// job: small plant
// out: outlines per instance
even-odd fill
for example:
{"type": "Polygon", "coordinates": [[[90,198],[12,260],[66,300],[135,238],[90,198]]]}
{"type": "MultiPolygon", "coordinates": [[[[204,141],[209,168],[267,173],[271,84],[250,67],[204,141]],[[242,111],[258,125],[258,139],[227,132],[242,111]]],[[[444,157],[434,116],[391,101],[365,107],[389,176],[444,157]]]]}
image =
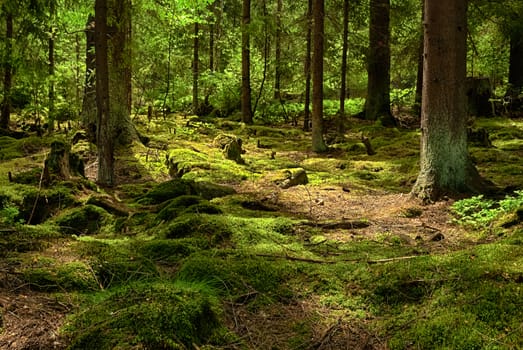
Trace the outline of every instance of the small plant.
{"type": "Polygon", "coordinates": [[[523,205],[523,191],[515,191],[515,196],[506,196],[505,199],[498,201],[487,199],[482,195],[477,196],[465,199],[455,202],[452,206],[452,210],[457,217],[454,222],[476,229],[477,229],[489,226],[498,218],[504,214],[511,213],[523,205]]]}

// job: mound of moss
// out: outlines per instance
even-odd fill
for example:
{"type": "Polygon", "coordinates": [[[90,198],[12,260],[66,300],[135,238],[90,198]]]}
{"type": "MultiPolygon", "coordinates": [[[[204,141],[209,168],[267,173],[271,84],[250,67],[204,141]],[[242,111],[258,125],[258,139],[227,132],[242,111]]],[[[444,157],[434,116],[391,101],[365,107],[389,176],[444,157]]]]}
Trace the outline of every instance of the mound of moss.
{"type": "Polygon", "coordinates": [[[216,216],[205,214],[196,214],[188,213],[178,217],[169,224],[163,231],[164,238],[172,239],[188,237],[201,237],[206,239],[213,245],[219,244],[228,239],[232,236],[233,232],[225,217],[221,216],[216,216]]]}
{"type": "Polygon", "coordinates": [[[113,291],[100,294],[80,313],[73,317],[65,329],[70,341],[69,349],[76,350],[94,349],[99,350],[122,349],[156,349],[173,350],[190,349],[205,345],[219,345],[226,342],[227,331],[220,323],[219,318],[220,310],[218,300],[211,289],[203,284],[176,282],[157,282],[148,284],[131,284],[113,291]]]}
{"type": "Polygon", "coordinates": [[[56,224],[60,227],[61,232],[65,234],[74,234],[78,235],[83,234],[93,234],[97,233],[107,220],[109,218],[109,214],[103,209],[93,205],[88,204],[84,206],[72,209],[61,214],[60,217],[55,220],[56,224]]]}
{"type": "Polygon", "coordinates": [[[23,271],[22,275],[25,282],[35,290],[48,292],[57,291],[89,291],[98,290],[99,286],[93,275],[90,267],[84,263],[78,262],[72,262],[59,266],[52,266],[33,268],[29,268],[23,271]]]}
{"type": "Polygon", "coordinates": [[[220,208],[210,203],[206,200],[199,196],[188,195],[184,195],[179,197],[175,198],[167,203],[159,212],[157,216],[158,219],[164,221],[169,221],[185,213],[219,214],[223,213],[220,208]]]}

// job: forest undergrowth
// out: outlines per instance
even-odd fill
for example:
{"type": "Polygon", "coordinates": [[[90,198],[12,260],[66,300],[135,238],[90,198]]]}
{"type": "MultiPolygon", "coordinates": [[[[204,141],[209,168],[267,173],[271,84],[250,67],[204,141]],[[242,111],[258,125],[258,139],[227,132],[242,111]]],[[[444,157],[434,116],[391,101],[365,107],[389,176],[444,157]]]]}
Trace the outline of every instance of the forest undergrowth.
{"type": "Polygon", "coordinates": [[[386,128],[352,118],[346,136],[327,135],[330,151],[320,155],[310,151],[310,135],[290,125],[246,125],[231,120],[173,116],[167,120],[134,118],[141,133],[150,137],[146,145],[139,143],[118,151],[116,172],[119,185],[110,189],[98,188],[93,182],[96,169],[94,146],[82,139],[71,147],[84,160],[86,177],[42,184],[42,165],[53,140],[72,140],[74,132],[18,139],[0,136],[0,302],[2,322],[0,349],[457,349],[523,349],[523,162],[523,120],[494,118],[476,120],[474,127],[487,131],[492,144],[470,143],[471,156],[481,173],[499,187],[498,193],[446,200],[424,205],[408,195],[418,173],[419,131],[414,128],[386,128]],[[225,134],[240,137],[243,151],[240,162],[226,159],[215,138],[225,134]],[[287,187],[282,185],[291,175],[305,172],[308,183],[287,187]],[[361,137],[368,137],[376,154],[368,155],[361,137]]]}

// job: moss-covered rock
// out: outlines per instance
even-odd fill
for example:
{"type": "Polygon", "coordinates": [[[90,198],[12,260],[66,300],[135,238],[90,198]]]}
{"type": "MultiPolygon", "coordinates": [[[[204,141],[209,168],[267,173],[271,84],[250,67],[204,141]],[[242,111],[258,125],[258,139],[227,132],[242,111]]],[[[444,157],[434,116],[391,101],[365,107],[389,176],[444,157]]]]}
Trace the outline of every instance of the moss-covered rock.
{"type": "Polygon", "coordinates": [[[216,147],[220,148],[223,152],[226,159],[232,160],[240,164],[244,164],[245,162],[241,157],[244,152],[242,149],[242,140],[234,135],[224,134],[220,134],[214,139],[213,144],[216,147]]]}
{"type": "Polygon", "coordinates": [[[97,233],[107,220],[109,218],[109,214],[102,208],[89,204],[76,208],[75,208],[65,212],[61,215],[55,221],[60,228],[61,231],[66,234],[74,234],[78,235],[83,234],[93,234],[97,233]]]}
{"type": "Polygon", "coordinates": [[[139,203],[144,204],[159,204],[161,203],[179,196],[195,194],[192,186],[193,182],[181,179],[175,179],[158,184],[154,187],[138,200],[139,203]]]}
{"type": "Polygon", "coordinates": [[[109,293],[100,294],[96,302],[74,317],[65,329],[70,341],[69,349],[76,350],[95,349],[99,350],[122,349],[156,349],[177,350],[193,348],[208,344],[217,345],[225,343],[227,331],[219,322],[220,309],[218,301],[211,290],[203,284],[194,284],[179,282],[157,282],[145,284],[132,284],[109,293]]]}
{"type": "Polygon", "coordinates": [[[168,262],[176,262],[180,259],[188,256],[200,250],[210,248],[208,240],[201,238],[184,238],[180,239],[156,239],[151,241],[147,241],[137,245],[136,249],[147,258],[155,261],[168,262]]]}
{"type": "Polygon", "coordinates": [[[78,262],[72,262],[57,266],[52,266],[33,268],[29,268],[23,271],[22,275],[25,282],[30,285],[32,289],[49,292],[52,291],[92,291],[100,288],[92,273],[91,268],[84,263],[78,262]]]}
{"type": "Polygon", "coordinates": [[[216,214],[221,214],[222,210],[218,207],[210,203],[206,200],[199,196],[186,195],[175,198],[167,203],[159,212],[157,218],[162,221],[169,221],[175,218],[180,215],[187,213],[216,214]]]}
{"type": "Polygon", "coordinates": [[[203,169],[208,170],[212,168],[205,154],[188,149],[175,149],[170,152],[167,156],[166,161],[166,165],[169,170],[169,175],[173,178],[181,178],[185,174],[189,172],[194,169],[203,169]]]}
{"type": "Polygon", "coordinates": [[[199,195],[205,199],[210,200],[216,198],[224,197],[230,195],[237,193],[235,189],[231,187],[224,185],[216,184],[211,182],[203,181],[195,181],[192,186],[194,190],[195,194],[199,195]]]}
{"type": "Polygon", "coordinates": [[[33,187],[20,188],[23,192],[23,198],[19,208],[19,216],[17,219],[30,224],[37,224],[41,223],[59,211],[72,206],[76,204],[77,202],[74,196],[74,190],[61,186],[57,186],[52,188],[39,190],[33,187]]]}

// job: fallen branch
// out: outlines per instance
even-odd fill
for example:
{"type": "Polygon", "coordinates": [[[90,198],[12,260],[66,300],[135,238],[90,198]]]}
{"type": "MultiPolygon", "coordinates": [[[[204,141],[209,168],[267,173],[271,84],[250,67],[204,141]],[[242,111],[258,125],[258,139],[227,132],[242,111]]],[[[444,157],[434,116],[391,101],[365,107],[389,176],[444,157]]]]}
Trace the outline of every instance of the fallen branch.
{"type": "Polygon", "coordinates": [[[413,259],[424,255],[415,255],[413,256],[406,256],[389,258],[374,260],[367,260],[367,263],[370,264],[375,264],[382,263],[393,262],[397,261],[413,259]]]}
{"type": "Polygon", "coordinates": [[[283,259],[292,261],[296,261],[312,263],[321,264],[332,264],[344,262],[352,262],[356,263],[361,262],[365,262],[368,264],[374,264],[392,262],[413,259],[424,255],[405,256],[389,258],[373,260],[365,259],[352,259],[330,260],[323,260],[308,258],[303,258],[286,255],[280,255],[264,254],[260,253],[255,256],[277,259],[283,259]]]}

